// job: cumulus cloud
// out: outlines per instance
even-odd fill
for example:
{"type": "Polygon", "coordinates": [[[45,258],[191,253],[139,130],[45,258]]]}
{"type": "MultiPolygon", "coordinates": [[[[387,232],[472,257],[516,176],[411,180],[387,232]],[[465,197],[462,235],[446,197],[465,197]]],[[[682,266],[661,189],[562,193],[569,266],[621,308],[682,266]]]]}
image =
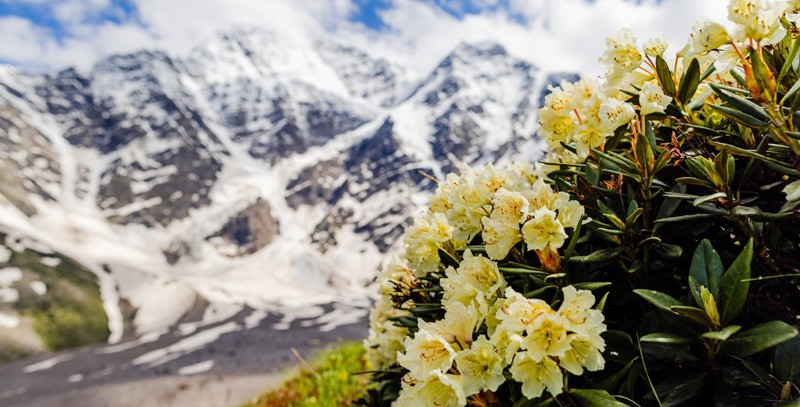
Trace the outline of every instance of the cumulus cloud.
{"type": "MultiPolygon", "coordinates": [[[[604,39],[624,27],[632,28],[641,42],[662,33],[671,42],[673,52],[683,45],[695,20],[703,16],[724,22],[726,0],[644,0],[640,1],[622,0],[507,0],[507,7],[496,7],[500,0],[469,0],[470,7],[488,10],[480,14],[452,15],[453,8],[466,3],[448,0],[449,12],[427,0],[387,0],[378,12],[386,26],[377,32],[350,18],[364,0],[171,0],[131,0],[137,11],[135,17],[113,22],[96,20],[95,16],[101,11],[109,16],[118,7],[108,0],[55,0],[54,15],[62,25],[66,35],[57,40],[51,31],[20,17],[0,17],[0,35],[6,45],[0,49],[0,59],[28,68],[60,68],[73,64],[86,69],[99,59],[114,53],[129,52],[143,48],[159,48],[180,56],[218,32],[237,25],[260,26],[304,39],[328,35],[344,39],[378,55],[407,66],[412,74],[421,75],[428,71],[450,50],[462,41],[498,41],[512,52],[549,70],[564,70],[598,74],[600,70],[597,59],[604,49],[604,39]]],[[[9,2],[38,0],[2,0],[9,2]]]]}

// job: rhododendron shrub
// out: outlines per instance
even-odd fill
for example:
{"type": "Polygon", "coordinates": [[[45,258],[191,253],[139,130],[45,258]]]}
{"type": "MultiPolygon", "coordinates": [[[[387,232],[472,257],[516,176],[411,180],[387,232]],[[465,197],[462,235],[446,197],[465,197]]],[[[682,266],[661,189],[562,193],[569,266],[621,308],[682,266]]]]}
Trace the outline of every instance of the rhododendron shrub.
{"type": "Polygon", "coordinates": [[[726,406],[794,405],[800,401],[800,288],[800,29],[800,1],[734,0],[729,3],[727,23],[699,20],[686,44],[673,50],[661,36],[641,42],[626,28],[610,39],[599,61],[607,68],[603,78],[584,78],[552,88],[539,111],[539,136],[547,142],[549,152],[538,162],[506,166],[464,167],[440,181],[427,209],[405,230],[402,253],[387,264],[378,277],[379,296],[370,316],[370,333],[365,342],[374,384],[361,403],[372,406],[651,406],[705,405],[726,406]]]}

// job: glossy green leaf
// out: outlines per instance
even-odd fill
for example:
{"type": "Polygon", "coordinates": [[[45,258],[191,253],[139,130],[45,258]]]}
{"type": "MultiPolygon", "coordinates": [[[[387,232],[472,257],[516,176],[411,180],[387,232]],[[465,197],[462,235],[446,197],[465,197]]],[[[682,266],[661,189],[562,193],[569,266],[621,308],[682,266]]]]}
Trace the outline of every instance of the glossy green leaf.
{"type": "Polygon", "coordinates": [[[791,49],[786,60],[785,60],[778,77],[778,82],[780,82],[783,78],[790,70],[794,61],[800,50],[800,40],[794,38],[791,49]]]}
{"type": "Polygon", "coordinates": [[[575,288],[582,290],[594,290],[613,285],[609,282],[584,282],[582,283],[576,283],[571,285],[575,288]]]}
{"type": "Polygon", "coordinates": [[[681,80],[680,87],[678,91],[678,100],[683,104],[687,104],[697,90],[700,80],[700,68],[698,58],[693,58],[688,67],[681,80]]]}
{"type": "Polygon", "coordinates": [[[438,252],[440,259],[445,266],[450,266],[456,268],[460,267],[460,263],[458,259],[448,252],[440,248],[439,247],[438,252]]]}
{"type": "Polygon", "coordinates": [[[753,328],[730,337],[727,341],[723,342],[720,348],[723,353],[738,357],[746,357],[770,348],[798,336],[798,329],[782,321],[773,321],[760,324],[753,328]]]}
{"type": "Polygon", "coordinates": [[[708,106],[735,121],[741,124],[751,127],[760,129],[767,126],[767,122],[765,122],[754,117],[746,114],[738,110],[731,108],[712,104],[708,104],[708,106]]]}
{"type": "Polygon", "coordinates": [[[715,331],[707,332],[700,336],[704,338],[720,341],[724,341],[728,339],[732,335],[739,331],[742,327],[738,325],[731,325],[724,328],[719,331],[715,331]]]}
{"type": "Polygon", "coordinates": [[[700,308],[680,305],[670,307],[671,311],[691,320],[701,325],[708,326],[710,327],[712,324],[705,311],[700,308]]]}
{"type": "Polygon", "coordinates": [[[776,376],[783,381],[788,381],[796,383],[800,380],[800,338],[797,337],[782,343],[776,347],[774,362],[774,371],[776,376]]]}
{"type": "Polygon", "coordinates": [[[569,390],[569,394],[581,403],[582,406],[587,407],[627,407],[627,405],[618,401],[605,390],[572,389],[569,390]]]}
{"type": "Polygon", "coordinates": [[[743,97],[726,91],[712,83],[710,86],[720,98],[722,100],[732,107],[742,112],[759,120],[766,122],[770,120],[769,116],[763,108],[755,103],[743,97]]]}
{"type": "Polygon", "coordinates": [[[666,344],[670,344],[683,345],[690,344],[696,342],[695,339],[678,335],[667,333],[653,333],[642,336],[640,339],[640,342],[658,343],[666,344]]]}
{"type": "Polygon", "coordinates": [[[678,300],[671,296],[657,291],[642,289],[636,289],[632,291],[640,297],[658,308],[673,313],[671,307],[683,305],[678,300]]]}
{"type": "Polygon", "coordinates": [[[719,292],[720,283],[723,273],[723,265],[719,255],[708,240],[704,239],[697,247],[694,253],[690,267],[690,276],[696,279],[701,285],[705,286],[716,299],[719,299],[720,291],[719,292]]]}
{"type": "Polygon", "coordinates": [[[720,315],[723,325],[727,324],[737,317],[743,308],[746,301],[750,283],[749,280],[751,273],[751,266],[753,251],[753,239],[751,238],[737,257],[722,277],[720,285],[720,297],[717,302],[721,304],[720,311],[720,315]]]}
{"type": "Polygon", "coordinates": [[[772,164],[779,168],[783,169],[782,173],[789,175],[800,176],[800,172],[790,167],[785,163],[773,158],[758,153],[754,151],[723,143],[712,141],[710,141],[709,144],[721,150],[725,150],[732,154],[742,156],[753,158],[763,161],[765,163],[772,164]]]}
{"type": "Polygon", "coordinates": [[[667,63],[661,56],[656,56],[656,70],[659,81],[666,94],[673,97],[675,96],[675,83],[672,76],[670,69],[667,63]]]}
{"type": "Polygon", "coordinates": [[[664,407],[670,407],[682,405],[686,402],[692,400],[702,391],[707,387],[707,376],[704,374],[695,374],[691,375],[684,375],[671,377],[657,385],[656,388],[661,399],[661,405],[664,407]]]}
{"type": "Polygon", "coordinates": [[[717,192],[719,193],[710,194],[712,195],[701,196],[693,200],[692,204],[693,206],[697,206],[703,203],[716,199],[725,197],[728,195],[724,192],[717,192]]]}
{"type": "Polygon", "coordinates": [[[606,262],[614,259],[620,255],[625,248],[619,247],[615,247],[617,248],[602,249],[585,256],[573,256],[570,260],[571,262],[592,264],[606,262]]]}
{"type": "Polygon", "coordinates": [[[672,217],[658,219],[653,223],[667,223],[682,222],[693,221],[697,220],[714,218],[719,216],[719,214],[713,213],[700,213],[696,214],[684,215],[672,217]]]}

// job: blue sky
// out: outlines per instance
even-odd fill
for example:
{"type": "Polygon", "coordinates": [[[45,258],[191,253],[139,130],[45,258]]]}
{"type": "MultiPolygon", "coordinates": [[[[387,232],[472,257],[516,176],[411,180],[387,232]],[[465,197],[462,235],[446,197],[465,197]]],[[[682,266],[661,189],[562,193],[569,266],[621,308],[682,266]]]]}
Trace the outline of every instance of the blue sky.
{"type": "Polygon", "coordinates": [[[358,46],[374,54],[408,66],[412,73],[422,74],[458,43],[465,41],[492,41],[500,43],[517,55],[549,68],[592,71],[604,46],[604,39],[624,27],[629,27],[642,38],[662,34],[673,42],[684,41],[694,20],[701,16],[724,21],[726,0],[326,0],[0,0],[0,62],[31,70],[51,70],[72,66],[87,69],[100,59],[115,54],[155,48],[180,56],[218,32],[239,25],[263,26],[273,31],[311,37],[329,36],[358,46]]]}

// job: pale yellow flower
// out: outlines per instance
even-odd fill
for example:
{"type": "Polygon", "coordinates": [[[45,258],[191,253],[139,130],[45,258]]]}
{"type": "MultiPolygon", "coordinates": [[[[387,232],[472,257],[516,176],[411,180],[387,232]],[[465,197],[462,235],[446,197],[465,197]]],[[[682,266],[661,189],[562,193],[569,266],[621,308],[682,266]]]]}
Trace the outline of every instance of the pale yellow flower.
{"type": "Polygon", "coordinates": [[[609,131],[594,124],[586,124],[579,129],[575,136],[577,152],[580,157],[586,157],[588,154],[590,149],[602,147],[608,138],[613,135],[613,131],[609,131]]]}
{"type": "Polygon", "coordinates": [[[731,43],[731,38],[726,29],[720,24],[710,20],[702,19],[695,22],[691,36],[691,50],[690,55],[701,54],[718,48],[724,45],[731,43]]]}
{"type": "Polygon", "coordinates": [[[443,244],[452,238],[453,227],[449,225],[447,219],[444,214],[438,213],[428,213],[417,217],[413,225],[407,229],[403,239],[406,250],[409,266],[416,270],[417,276],[423,276],[437,268],[440,261],[438,250],[443,244]]]}
{"type": "Polygon", "coordinates": [[[550,88],[550,93],[545,98],[545,106],[554,112],[562,114],[570,112],[575,106],[575,102],[572,94],[559,87],[550,88]]]}
{"type": "Polygon", "coordinates": [[[562,289],[564,299],[557,313],[566,320],[568,324],[568,329],[574,332],[588,334],[597,330],[605,331],[604,318],[602,312],[590,308],[595,304],[595,296],[588,290],[578,290],[571,286],[567,286],[562,289]]]}
{"type": "Polygon", "coordinates": [[[558,197],[554,204],[554,209],[558,210],[557,220],[561,223],[564,228],[575,228],[585,212],[585,208],[578,201],[570,200],[569,194],[564,192],[558,192],[558,197]]]}
{"type": "Polygon", "coordinates": [[[482,235],[486,251],[490,258],[496,260],[501,260],[505,258],[514,245],[522,240],[522,236],[518,227],[513,227],[503,222],[486,217],[482,219],[483,231],[482,235]]]}
{"type": "Polygon", "coordinates": [[[399,398],[391,405],[394,407],[419,407],[426,406],[449,407],[460,407],[465,406],[467,402],[462,383],[462,377],[458,375],[446,374],[437,370],[431,373],[426,380],[415,380],[407,376],[403,380],[403,384],[401,389],[399,398]]]}
{"type": "Polygon", "coordinates": [[[643,46],[645,54],[652,57],[663,56],[664,52],[668,46],[666,39],[663,35],[661,36],[652,38],[645,42],[643,46]]]}
{"type": "Polygon", "coordinates": [[[529,250],[543,250],[548,244],[554,249],[560,248],[564,243],[567,236],[561,223],[556,219],[557,215],[553,210],[546,208],[540,208],[533,212],[533,217],[524,224],[522,228],[523,236],[529,250]]]}
{"type": "Polygon", "coordinates": [[[433,322],[419,321],[419,329],[431,332],[457,348],[462,348],[472,342],[472,337],[473,333],[478,326],[478,322],[482,319],[480,314],[473,304],[466,306],[459,302],[453,302],[448,304],[444,318],[433,322]]]}
{"type": "Polygon", "coordinates": [[[640,116],[645,116],[654,113],[663,113],[666,108],[671,102],[672,98],[666,95],[660,86],[651,82],[648,82],[643,85],[639,94],[639,101],[641,108],[640,116]]]}
{"type": "Polygon", "coordinates": [[[463,379],[464,392],[468,396],[478,393],[483,390],[496,391],[499,386],[505,381],[503,374],[504,365],[502,356],[497,352],[493,344],[482,334],[477,340],[473,342],[471,348],[457,352],[455,359],[456,366],[463,379]]]}
{"type": "Polygon", "coordinates": [[[545,107],[539,110],[539,125],[540,123],[539,134],[546,140],[551,143],[566,142],[576,129],[575,121],[571,114],[553,114],[551,110],[545,107]]]}
{"type": "Polygon", "coordinates": [[[518,227],[522,222],[527,214],[529,206],[528,202],[523,195],[517,192],[509,191],[504,188],[499,188],[491,200],[492,204],[492,211],[490,217],[494,220],[502,222],[510,226],[514,226],[518,227]]]}
{"type": "Polygon", "coordinates": [[[537,299],[529,299],[518,293],[509,287],[506,291],[505,307],[497,311],[495,315],[500,322],[500,327],[497,329],[503,329],[512,332],[521,333],[534,323],[537,318],[543,314],[550,314],[554,313],[551,307],[544,301],[537,299]]]}
{"type": "Polygon", "coordinates": [[[619,127],[628,123],[634,118],[635,114],[634,108],[630,104],[615,98],[607,98],[601,105],[598,115],[602,124],[602,129],[613,132],[619,127]]]}
{"type": "Polygon", "coordinates": [[[568,336],[569,348],[563,355],[559,357],[559,365],[572,374],[579,375],[583,374],[584,368],[589,371],[597,371],[602,370],[605,366],[605,361],[601,354],[605,349],[605,342],[599,334],[591,335],[571,334],[568,336]]]}
{"type": "Polygon", "coordinates": [[[397,356],[397,360],[399,364],[409,370],[410,374],[416,378],[425,380],[433,375],[435,371],[446,371],[450,369],[455,356],[455,352],[448,341],[440,335],[423,328],[419,329],[413,338],[406,338],[404,342],[405,353],[398,352],[397,356]]]}
{"type": "Polygon", "coordinates": [[[555,357],[562,356],[569,348],[569,343],[567,340],[567,332],[566,321],[560,315],[554,314],[542,314],[532,324],[527,327],[527,336],[523,339],[522,348],[526,350],[529,357],[538,362],[546,357],[551,356],[555,357]]]}
{"type": "Polygon", "coordinates": [[[632,32],[628,29],[621,29],[616,36],[607,38],[606,41],[607,48],[600,60],[600,62],[606,66],[607,70],[606,78],[611,84],[621,79],[628,73],[636,69],[641,65],[643,58],[636,44],[636,39],[632,32]]]}
{"type": "Polygon", "coordinates": [[[491,335],[491,340],[493,345],[503,357],[504,362],[504,366],[509,365],[517,351],[521,348],[521,344],[523,339],[519,332],[509,330],[503,327],[498,327],[491,335]]]}
{"type": "Polygon", "coordinates": [[[456,271],[459,275],[463,277],[465,282],[474,286],[486,293],[493,293],[505,289],[506,283],[504,278],[498,267],[497,263],[479,254],[474,256],[470,250],[465,250],[463,256],[462,261],[456,271]]]}
{"type": "Polygon", "coordinates": [[[397,326],[388,319],[402,314],[402,312],[396,309],[384,298],[380,297],[370,312],[369,319],[369,323],[370,327],[368,335],[364,342],[365,349],[367,350],[367,357],[371,364],[373,369],[385,369],[396,362],[397,353],[403,350],[403,342],[407,335],[409,329],[397,326]]]}
{"type": "Polygon", "coordinates": [[[736,23],[736,29],[733,36],[740,41],[744,41],[750,38],[765,45],[769,45],[777,43],[786,35],[786,31],[780,22],[780,18],[786,10],[786,5],[782,2],[771,2],[763,0],[731,0],[728,7],[728,17],[732,22],[736,23]]]}
{"type": "Polygon", "coordinates": [[[522,383],[522,392],[524,396],[530,399],[536,398],[541,396],[546,388],[551,395],[557,395],[561,393],[563,389],[563,374],[557,363],[552,359],[547,357],[539,361],[534,360],[525,352],[517,353],[509,370],[516,381],[522,383]]]}
{"type": "Polygon", "coordinates": [[[531,185],[530,189],[520,192],[529,202],[529,211],[535,211],[541,208],[551,208],[558,196],[545,181],[541,178],[531,185]]]}

